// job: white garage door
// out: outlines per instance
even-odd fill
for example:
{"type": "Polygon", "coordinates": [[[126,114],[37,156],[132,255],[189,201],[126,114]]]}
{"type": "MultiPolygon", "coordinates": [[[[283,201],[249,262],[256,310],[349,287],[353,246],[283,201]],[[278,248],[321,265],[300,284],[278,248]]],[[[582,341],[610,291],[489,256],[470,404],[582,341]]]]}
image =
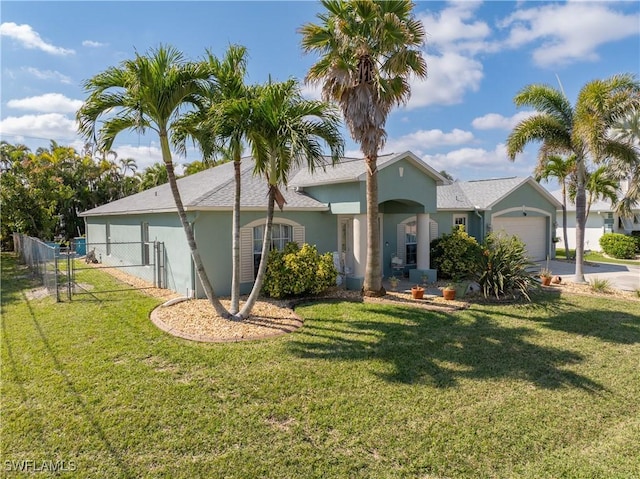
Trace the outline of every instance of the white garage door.
{"type": "Polygon", "coordinates": [[[492,231],[497,232],[503,230],[510,235],[518,236],[525,244],[530,260],[545,260],[547,254],[546,245],[546,217],[522,217],[497,217],[493,219],[492,231]]]}

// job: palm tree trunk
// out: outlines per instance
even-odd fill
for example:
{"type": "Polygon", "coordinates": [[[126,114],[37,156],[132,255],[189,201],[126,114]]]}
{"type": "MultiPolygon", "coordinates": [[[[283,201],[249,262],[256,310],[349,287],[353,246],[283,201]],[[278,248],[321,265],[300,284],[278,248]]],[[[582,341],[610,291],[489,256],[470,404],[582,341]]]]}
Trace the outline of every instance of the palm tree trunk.
{"type": "Polygon", "coordinates": [[[585,180],[586,178],[584,160],[583,158],[576,158],[577,175],[576,196],[575,200],[576,208],[576,242],[575,273],[574,282],[579,283],[586,283],[583,271],[584,245],[586,214],[586,201],[585,180]]]}
{"type": "Polygon", "coordinates": [[[378,193],[377,162],[377,156],[368,154],[365,158],[367,168],[366,189],[367,215],[367,254],[363,292],[364,296],[383,296],[386,292],[382,286],[382,282],[380,256],[380,249],[378,193]]]}
{"type": "Polygon", "coordinates": [[[266,272],[268,256],[270,250],[271,234],[275,205],[276,186],[270,185],[268,199],[267,217],[263,239],[261,258],[256,278],[251,292],[241,311],[236,315],[236,319],[241,320],[246,319],[250,314],[259,296],[266,272]]]}
{"type": "Polygon", "coordinates": [[[562,189],[562,201],[563,199],[562,208],[563,230],[563,237],[565,248],[565,256],[567,260],[571,259],[570,251],[569,246],[568,240],[567,221],[567,209],[566,202],[567,204],[566,193],[566,186],[563,180],[562,189]]]}
{"type": "Polygon", "coordinates": [[[232,242],[232,276],[230,313],[235,316],[239,310],[240,282],[240,249],[239,245],[240,239],[240,210],[241,188],[241,164],[239,159],[234,161],[235,191],[232,224],[233,237],[232,242]]]}
{"type": "Polygon", "coordinates": [[[188,221],[178,188],[170,150],[167,135],[160,132],[160,141],[163,160],[166,168],[171,190],[181,223],[185,232],[187,240],[196,271],[209,301],[218,315],[227,319],[232,317],[220,302],[216,296],[205,269],[198,250],[192,228],[188,221]]]}

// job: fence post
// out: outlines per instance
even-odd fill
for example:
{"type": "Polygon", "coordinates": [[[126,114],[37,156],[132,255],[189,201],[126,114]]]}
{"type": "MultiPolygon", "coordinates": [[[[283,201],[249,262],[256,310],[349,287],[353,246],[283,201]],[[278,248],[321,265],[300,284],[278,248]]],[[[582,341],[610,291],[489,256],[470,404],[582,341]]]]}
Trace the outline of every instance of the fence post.
{"type": "Polygon", "coordinates": [[[61,301],[60,297],[59,286],[59,280],[58,276],[59,268],[59,259],[57,254],[56,253],[55,248],[54,251],[54,285],[56,293],[56,302],[60,302],[61,301]]]}

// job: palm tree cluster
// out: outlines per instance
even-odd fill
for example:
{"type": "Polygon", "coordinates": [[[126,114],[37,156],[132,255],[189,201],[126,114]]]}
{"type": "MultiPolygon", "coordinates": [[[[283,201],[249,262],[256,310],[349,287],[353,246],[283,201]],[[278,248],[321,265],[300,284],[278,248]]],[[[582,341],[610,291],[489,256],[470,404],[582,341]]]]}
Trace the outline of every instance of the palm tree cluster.
{"type": "Polygon", "coordinates": [[[281,196],[279,188],[287,183],[288,174],[292,168],[307,165],[311,170],[325,162],[323,146],[329,147],[331,160],[336,163],[343,154],[344,143],[339,131],[340,120],[337,111],[327,103],[302,99],[300,85],[293,81],[252,86],[245,85],[246,53],[245,48],[232,46],[221,61],[210,52],[201,61],[188,61],[175,47],[161,46],[145,55],[136,54],[135,59],[124,61],[119,67],[112,67],[86,81],[84,87],[89,96],[77,114],[81,134],[88,139],[96,139],[101,151],[108,151],[119,133],[127,130],[154,131],[159,137],[164,164],[178,215],[184,230],[195,268],[206,295],[218,316],[239,320],[248,317],[260,291],[265,270],[275,203],[281,196]],[[199,146],[205,161],[209,161],[221,152],[234,161],[236,184],[233,218],[233,249],[234,271],[231,309],[227,311],[217,297],[203,264],[192,229],[187,217],[177,183],[171,147],[183,152],[189,139],[199,146]],[[253,290],[243,308],[239,312],[239,243],[240,169],[241,153],[245,147],[251,150],[254,162],[254,174],[264,177],[269,186],[269,196],[263,244],[263,255],[253,290]]]}
{"type": "MultiPolygon", "coordinates": [[[[576,260],[575,281],[584,283],[583,264],[585,225],[589,207],[592,201],[599,197],[617,199],[617,188],[621,179],[630,177],[638,179],[639,159],[637,136],[630,132],[633,118],[640,107],[640,84],[633,75],[625,74],[588,82],[580,91],[573,106],[563,91],[547,85],[533,84],[524,87],[513,100],[517,106],[529,106],[537,110],[535,114],[517,124],[507,139],[508,156],[513,161],[530,142],[540,142],[537,172],[539,178],[554,176],[560,180],[563,188],[563,203],[566,212],[566,202],[567,180],[576,206],[576,260]]],[[[618,205],[618,210],[623,214],[629,211],[632,205],[638,203],[638,193],[636,185],[618,205]]]]}

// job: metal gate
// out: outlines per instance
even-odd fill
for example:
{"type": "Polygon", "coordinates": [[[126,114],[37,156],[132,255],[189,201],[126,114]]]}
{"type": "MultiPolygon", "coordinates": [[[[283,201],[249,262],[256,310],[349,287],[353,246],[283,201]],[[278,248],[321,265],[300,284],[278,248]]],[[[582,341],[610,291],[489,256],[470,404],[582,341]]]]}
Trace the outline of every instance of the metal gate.
{"type": "Polygon", "coordinates": [[[67,280],[67,295],[70,300],[74,295],[104,293],[109,293],[134,289],[164,288],[166,284],[165,251],[163,242],[137,242],[117,242],[95,243],[86,242],[86,255],[81,258],[67,256],[67,280]],[[97,280],[92,273],[98,270],[104,270],[117,279],[115,287],[113,281],[105,282],[97,280]],[[122,287],[117,286],[118,282],[122,283],[122,287]]]}

